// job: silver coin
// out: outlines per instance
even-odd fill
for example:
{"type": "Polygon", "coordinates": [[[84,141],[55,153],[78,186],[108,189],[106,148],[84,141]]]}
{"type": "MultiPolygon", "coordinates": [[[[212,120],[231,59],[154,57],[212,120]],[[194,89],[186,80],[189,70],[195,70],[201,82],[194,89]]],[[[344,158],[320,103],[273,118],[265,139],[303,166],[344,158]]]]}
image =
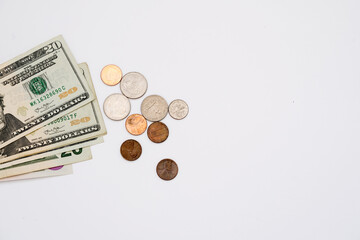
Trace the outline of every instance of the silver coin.
{"type": "Polygon", "coordinates": [[[139,98],[144,95],[147,90],[147,86],[148,87],[146,78],[141,74],[137,72],[130,72],[126,74],[125,74],[122,79],[120,83],[120,88],[122,93],[127,97],[133,99],[139,98]]]}
{"type": "Polygon", "coordinates": [[[150,95],[144,99],[141,105],[141,112],[142,114],[147,120],[152,121],[159,121],[163,119],[167,115],[168,111],[168,105],[165,99],[160,96],[156,95],[150,95]]]}
{"type": "Polygon", "coordinates": [[[103,108],[106,115],[109,118],[116,121],[121,120],[128,116],[131,108],[129,99],[127,98],[123,95],[119,93],[115,93],[107,97],[104,102],[103,108]]]}
{"type": "Polygon", "coordinates": [[[180,120],[186,117],[189,111],[189,108],[186,102],[180,99],[178,99],[173,101],[172,101],[169,106],[169,112],[170,116],[174,118],[175,119],[180,120]]]}

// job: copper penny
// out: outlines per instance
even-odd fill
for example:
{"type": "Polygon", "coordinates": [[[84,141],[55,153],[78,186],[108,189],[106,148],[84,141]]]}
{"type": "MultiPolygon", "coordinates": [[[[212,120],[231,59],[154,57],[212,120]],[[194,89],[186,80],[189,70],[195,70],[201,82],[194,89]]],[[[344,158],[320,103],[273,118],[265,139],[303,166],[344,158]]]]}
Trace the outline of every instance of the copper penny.
{"type": "Polygon", "coordinates": [[[140,144],[135,140],[131,139],[124,141],[120,148],[120,152],[124,159],[129,160],[127,161],[132,161],[136,160],[140,157],[142,152],[142,148],[140,144]]]}
{"type": "Polygon", "coordinates": [[[160,122],[155,122],[151,124],[148,129],[147,134],[149,138],[152,142],[159,143],[163,142],[167,139],[169,135],[169,131],[167,126],[164,123],[160,122]]]}
{"type": "Polygon", "coordinates": [[[147,122],[145,118],[140,114],[132,114],[126,119],[125,126],[128,132],[133,135],[140,135],[145,132],[145,131],[147,127],[147,122]]]}
{"type": "Polygon", "coordinates": [[[156,170],[159,177],[164,180],[171,180],[175,178],[177,176],[178,172],[178,167],[175,161],[174,161],[170,159],[162,159],[158,164],[156,170]]]}
{"type": "Polygon", "coordinates": [[[122,76],[122,71],[118,66],[111,64],[106,66],[102,69],[101,74],[101,76],[100,74],[102,80],[106,85],[113,86],[117,85],[121,80],[122,76]]]}

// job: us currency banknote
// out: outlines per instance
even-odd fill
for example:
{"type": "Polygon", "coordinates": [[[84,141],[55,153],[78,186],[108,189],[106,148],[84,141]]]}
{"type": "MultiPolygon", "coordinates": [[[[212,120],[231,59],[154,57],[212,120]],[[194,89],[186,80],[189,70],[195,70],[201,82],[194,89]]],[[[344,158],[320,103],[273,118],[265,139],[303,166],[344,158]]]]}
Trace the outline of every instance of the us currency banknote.
{"type": "MultiPolygon", "coordinates": [[[[0,163],[0,172],[2,168],[3,169],[7,169],[13,166],[18,166],[22,164],[26,164],[28,162],[32,163],[35,159],[38,162],[39,159],[43,159],[46,160],[48,156],[49,157],[50,157],[61,154],[65,152],[71,151],[75,149],[84,148],[96,145],[104,142],[103,137],[99,137],[92,139],[66,146],[60,148],[54,149],[50,151],[37,154],[30,156],[17,159],[4,163],[0,163]]],[[[33,165],[28,167],[30,173],[34,171],[41,170],[34,166],[34,170],[32,170],[33,165]]],[[[48,166],[41,169],[44,169],[59,166],[57,165],[45,165],[48,166]]],[[[0,173],[0,179],[1,177],[1,171],[0,173]]]]}
{"type": "Polygon", "coordinates": [[[52,177],[57,176],[61,176],[68,175],[73,173],[73,169],[72,165],[67,165],[65,166],[60,166],[48,169],[46,169],[34,172],[23,174],[15,176],[2,179],[0,179],[0,182],[4,182],[21,180],[25,180],[39,178],[52,177]]]}
{"type": "MultiPolygon", "coordinates": [[[[105,125],[98,102],[94,93],[95,98],[96,99],[82,107],[75,110],[51,122],[45,126],[31,133],[0,149],[0,164],[21,158],[24,160],[26,156],[31,156],[28,160],[34,159],[39,157],[34,155],[64,146],[69,145],[98,137],[106,134],[106,129],[105,125]]],[[[90,91],[95,92],[95,91],[90,74],[89,69],[86,63],[79,64],[80,70],[80,74],[84,76],[90,88],[90,91]]]]}
{"type": "Polygon", "coordinates": [[[5,63],[0,65],[0,149],[8,145],[8,149],[16,148],[20,145],[24,146],[30,144],[25,138],[19,142],[15,143],[13,142],[34,131],[56,119],[69,113],[93,100],[94,96],[62,36],[58,36],[5,63]]]}
{"type": "Polygon", "coordinates": [[[49,168],[63,165],[67,165],[83,161],[90,160],[92,157],[90,146],[85,148],[73,149],[74,150],[64,152],[60,154],[50,156],[43,158],[38,159],[11,166],[0,170],[0,179],[5,179],[9,177],[16,176],[49,168]]]}

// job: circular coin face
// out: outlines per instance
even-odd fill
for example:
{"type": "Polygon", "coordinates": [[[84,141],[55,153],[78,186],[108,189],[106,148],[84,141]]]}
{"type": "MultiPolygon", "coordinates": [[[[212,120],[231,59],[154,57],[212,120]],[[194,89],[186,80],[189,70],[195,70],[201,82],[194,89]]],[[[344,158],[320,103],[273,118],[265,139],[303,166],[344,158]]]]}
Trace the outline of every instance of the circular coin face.
{"type": "Polygon", "coordinates": [[[101,72],[101,78],[102,80],[106,85],[113,86],[117,84],[121,81],[122,75],[122,70],[117,66],[112,64],[104,67],[101,72]]]}
{"type": "Polygon", "coordinates": [[[173,101],[172,101],[169,106],[169,115],[173,118],[179,120],[180,120],[186,117],[189,111],[189,108],[186,102],[182,100],[178,99],[173,101]]]}
{"type": "Polygon", "coordinates": [[[120,148],[120,152],[124,159],[129,160],[127,161],[132,161],[136,160],[140,157],[142,152],[142,148],[140,144],[135,140],[131,139],[124,141],[120,148]]]}
{"type": "Polygon", "coordinates": [[[178,168],[177,163],[170,159],[162,159],[158,164],[156,170],[159,177],[164,180],[171,180],[175,178],[177,176],[178,172],[178,168]]]}
{"type": "Polygon", "coordinates": [[[151,124],[148,129],[147,134],[149,138],[152,142],[159,143],[163,142],[167,139],[169,135],[169,131],[167,126],[164,123],[160,122],[155,122],[151,124]]]}
{"type": "Polygon", "coordinates": [[[105,113],[107,117],[111,119],[116,121],[124,119],[130,112],[131,107],[130,104],[129,100],[124,95],[116,93],[109,96],[105,99],[103,107],[105,113]]]}
{"type": "Polygon", "coordinates": [[[156,95],[150,95],[144,99],[141,105],[141,112],[142,114],[147,120],[152,121],[159,121],[163,119],[167,115],[168,109],[168,105],[165,99],[160,96],[156,95]]]}
{"type": "Polygon", "coordinates": [[[125,126],[128,132],[133,135],[139,135],[145,132],[145,131],[147,127],[147,122],[145,118],[142,115],[138,114],[132,114],[126,119],[125,126]]]}
{"type": "Polygon", "coordinates": [[[120,88],[122,93],[129,98],[134,99],[139,98],[144,95],[147,90],[147,81],[145,77],[141,74],[137,72],[132,72],[125,74],[120,83],[120,88]]]}

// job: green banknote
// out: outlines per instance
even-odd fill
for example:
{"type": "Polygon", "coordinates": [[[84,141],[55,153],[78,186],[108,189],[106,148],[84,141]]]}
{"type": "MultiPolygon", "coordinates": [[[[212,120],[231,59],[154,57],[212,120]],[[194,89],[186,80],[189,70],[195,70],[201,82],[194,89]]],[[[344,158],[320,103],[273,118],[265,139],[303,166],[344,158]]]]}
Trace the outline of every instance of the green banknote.
{"type": "MultiPolygon", "coordinates": [[[[106,129],[99,105],[94,93],[95,98],[93,101],[61,117],[54,120],[43,127],[27,135],[0,149],[0,163],[10,163],[17,159],[21,158],[22,162],[39,158],[38,154],[45,153],[45,156],[52,155],[51,150],[60,148],[64,146],[72,145],[86,140],[95,138],[106,134],[106,129]]],[[[95,91],[90,74],[89,69],[86,63],[79,64],[80,70],[80,74],[84,76],[87,82],[90,87],[90,91],[95,92],[95,91]]]]}
{"type": "Polygon", "coordinates": [[[90,89],[84,77],[62,36],[58,36],[5,63],[0,65],[0,148],[11,145],[9,148],[16,147],[20,144],[26,144],[25,139],[15,144],[13,142],[32,132],[88,103],[94,99],[94,95],[90,89]]]}
{"type": "Polygon", "coordinates": [[[16,164],[9,167],[4,168],[0,170],[0,179],[6,180],[6,178],[21,175],[26,173],[35,172],[40,170],[47,169],[58,166],[67,165],[80,162],[82,161],[89,160],[92,158],[90,147],[82,148],[75,149],[68,151],[63,152],[59,154],[49,156],[22,163],[16,164]]]}

